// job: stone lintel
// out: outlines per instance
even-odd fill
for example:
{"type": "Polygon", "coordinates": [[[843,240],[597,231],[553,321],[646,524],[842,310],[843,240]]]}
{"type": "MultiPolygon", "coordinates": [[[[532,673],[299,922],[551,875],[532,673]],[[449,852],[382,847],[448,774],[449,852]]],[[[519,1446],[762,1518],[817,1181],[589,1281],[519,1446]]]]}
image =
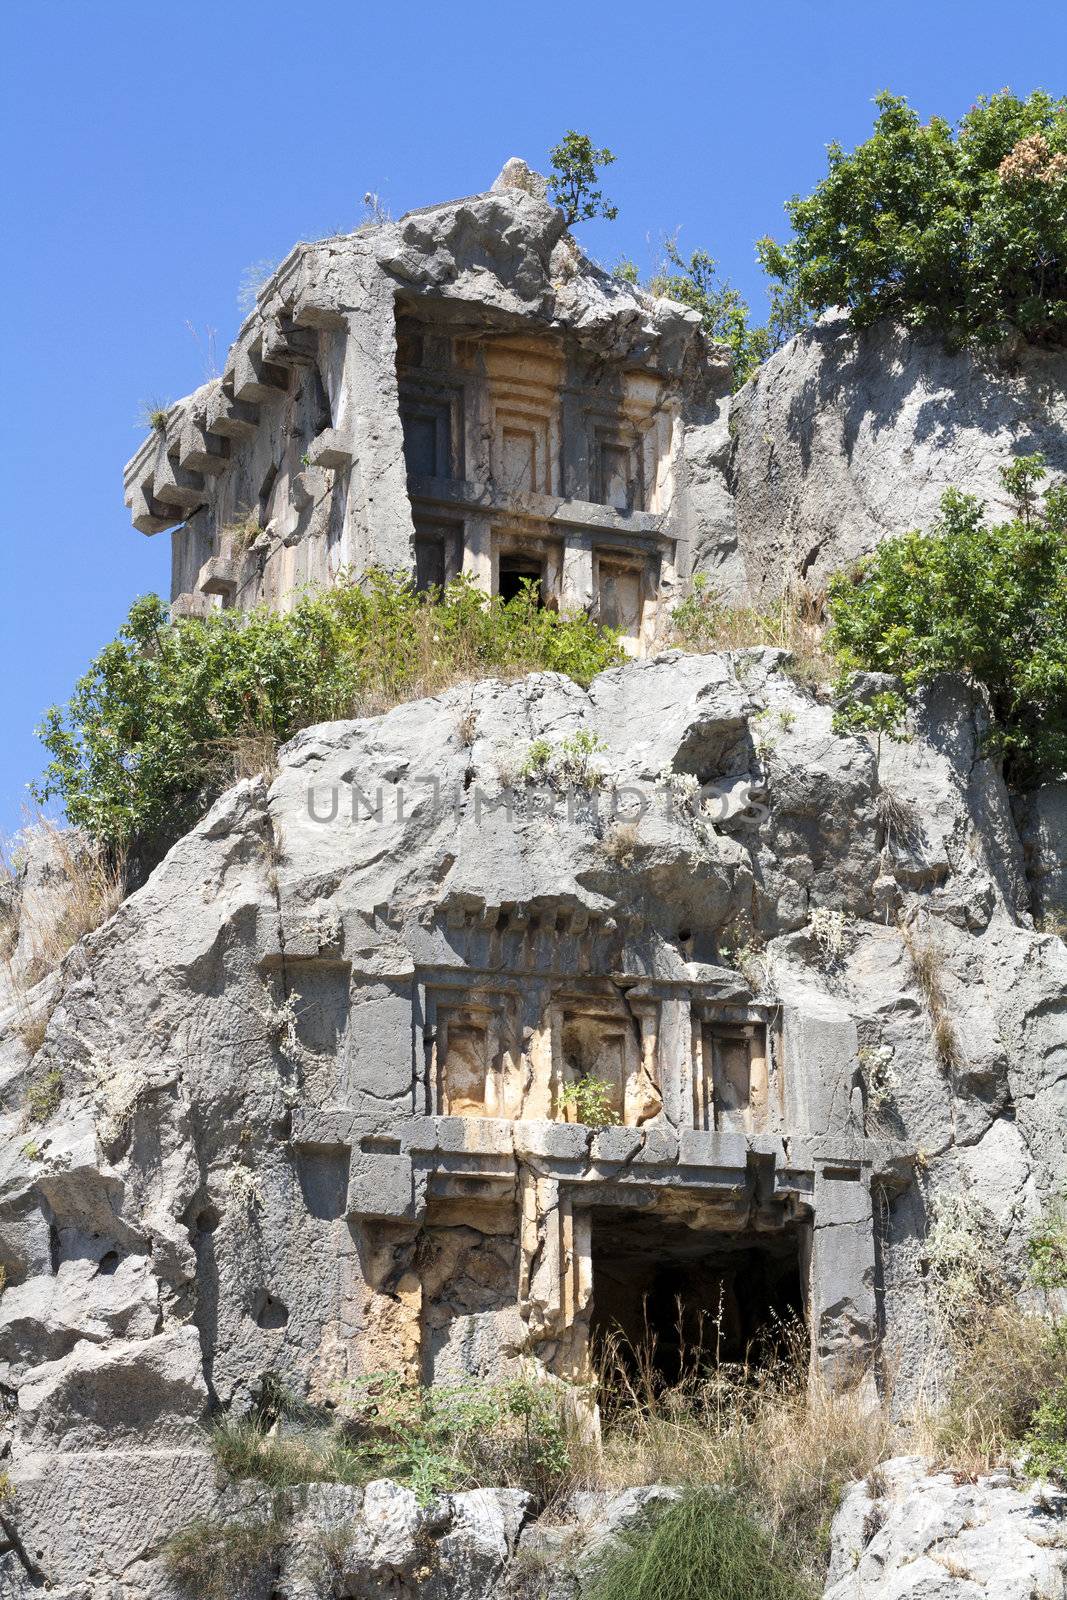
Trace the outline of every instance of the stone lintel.
{"type": "Polygon", "coordinates": [[[471,514],[488,514],[499,520],[510,519],[526,520],[555,529],[562,538],[569,529],[594,533],[600,542],[617,542],[627,547],[643,542],[650,550],[658,550],[674,541],[666,527],[667,519],[663,514],[640,512],[622,513],[611,506],[532,493],[506,495],[497,493],[493,485],[441,478],[408,476],[408,490],[412,500],[439,507],[459,508],[471,514]]]}

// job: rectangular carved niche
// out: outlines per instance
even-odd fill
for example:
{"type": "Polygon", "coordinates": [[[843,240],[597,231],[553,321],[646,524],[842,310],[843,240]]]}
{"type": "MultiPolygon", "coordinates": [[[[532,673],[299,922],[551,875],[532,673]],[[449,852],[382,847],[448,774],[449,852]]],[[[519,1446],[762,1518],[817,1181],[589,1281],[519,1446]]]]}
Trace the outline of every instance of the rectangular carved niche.
{"type": "Polygon", "coordinates": [[[409,476],[426,478],[457,479],[462,477],[462,394],[447,388],[424,388],[405,385],[401,390],[400,407],[406,467],[409,476]]]}
{"type": "Polygon", "coordinates": [[[768,1070],[765,1025],[761,1022],[726,1022],[707,1011],[694,1017],[693,1042],[693,1126],[698,1129],[728,1129],[747,1132],[759,1132],[767,1126],[768,1070]]]}
{"type": "Polygon", "coordinates": [[[512,996],[485,994],[465,999],[462,1003],[439,1003],[431,1064],[437,1105],[442,1115],[514,1119],[523,1114],[525,1079],[518,1028],[512,996]]]}
{"type": "Polygon", "coordinates": [[[601,624],[618,630],[625,644],[633,650],[641,640],[644,609],[644,566],[597,556],[597,614],[601,624]]]}
{"type": "Polygon", "coordinates": [[[606,1105],[618,1121],[634,1127],[656,1115],[663,1106],[658,1084],[658,1006],[649,1003],[638,1012],[621,1001],[616,1004],[607,998],[579,997],[567,999],[552,1008],[552,1050],[554,1074],[554,1102],[559,1120],[581,1122],[581,1105],[563,1094],[566,1088],[587,1079],[606,1086],[606,1105]]]}
{"type": "Polygon", "coordinates": [[[623,512],[642,510],[644,505],[641,450],[618,433],[597,428],[596,437],[596,457],[597,467],[596,500],[623,512]]]}
{"type": "Polygon", "coordinates": [[[434,586],[441,588],[457,575],[461,566],[462,532],[455,524],[419,517],[415,521],[415,547],[416,587],[421,593],[434,586]]]}

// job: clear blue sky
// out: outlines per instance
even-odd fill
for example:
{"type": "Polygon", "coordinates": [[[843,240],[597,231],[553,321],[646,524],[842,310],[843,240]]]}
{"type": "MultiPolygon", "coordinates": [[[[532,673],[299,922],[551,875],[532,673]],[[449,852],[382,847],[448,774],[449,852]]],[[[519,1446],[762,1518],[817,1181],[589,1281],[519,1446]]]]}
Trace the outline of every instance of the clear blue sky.
{"type": "Polygon", "coordinates": [[[147,539],[132,530],[122,501],[121,468],[138,443],[137,410],[148,397],[177,398],[205,379],[209,328],[222,358],[239,322],[237,286],[250,263],[282,257],[294,241],[348,228],[361,221],[363,193],[376,190],[393,212],[486,188],[511,153],[544,166],[547,148],[573,126],[618,154],[604,184],[620,216],[579,230],[586,249],[610,266],[623,254],[650,267],[661,235],[680,226],[683,247],[706,247],[758,307],[764,302],[752,241],[784,229],[782,202],[821,177],[829,139],[851,146],[870,131],[873,95],[884,86],[907,95],[922,113],[957,118],[981,91],[1067,88],[1067,5],[1039,0],[1011,8],[985,0],[897,0],[874,7],[857,0],[766,0],[760,5],[684,0],[659,8],[644,3],[511,5],[473,0],[374,6],[336,0],[186,0],[166,6],[115,0],[6,0],[1,58],[5,217],[1,532],[4,570],[0,676],[0,832],[18,826],[27,781],[43,764],[32,730],[43,707],[67,696],[79,671],[116,629],[135,595],[169,587],[169,536],[147,539]]]}

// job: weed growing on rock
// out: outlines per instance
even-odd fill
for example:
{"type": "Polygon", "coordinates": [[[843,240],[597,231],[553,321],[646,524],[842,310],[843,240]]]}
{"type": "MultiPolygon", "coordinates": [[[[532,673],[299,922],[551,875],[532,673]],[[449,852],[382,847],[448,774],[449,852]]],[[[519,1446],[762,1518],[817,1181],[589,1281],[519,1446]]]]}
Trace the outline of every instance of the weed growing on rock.
{"type": "Polygon", "coordinates": [[[58,1068],[52,1068],[35,1080],[30,1086],[27,1092],[26,1109],[27,1118],[32,1121],[42,1123],[48,1121],[61,1104],[64,1085],[62,1073],[58,1068]]]}
{"type": "Polygon", "coordinates": [[[544,782],[562,790],[570,788],[581,789],[591,792],[603,788],[609,780],[608,772],[593,759],[608,748],[606,742],[586,730],[580,730],[555,745],[543,738],[536,739],[531,744],[521,768],[521,775],[529,781],[544,782]]]}
{"type": "Polygon", "coordinates": [[[167,1568],[177,1584],[196,1600],[253,1600],[260,1595],[284,1548],[287,1532],[285,1521],[276,1513],[263,1520],[220,1522],[202,1518],[190,1523],[168,1541],[165,1554],[167,1568]]]}
{"type": "Polygon", "coordinates": [[[823,967],[831,967],[838,963],[846,950],[848,925],[845,913],[822,905],[813,909],[810,915],[808,929],[819,951],[823,967]]]}
{"type": "Polygon", "coordinates": [[[834,663],[821,644],[824,624],[822,598],[805,589],[792,590],[765,610],[730,606],[702,573],[696,575],[689,592],[671,611],[668,642],[677,648],[697,653],[766,647],[784,649],[791,655],[785,670],[804,688],[817,689],[830,681],[834,663]]]}
{"type": "Polygon", "coordinates": [[[902,924],[901,933],[930,1018],[933,1041],[938,1058],[945,1071],[951,1074],[961,1071],[967,1064],[950,1015],[941,976],[943,963],[940,953],[932,942],[922,940],[914,929],[902,924]]]}
{"type": "Polygon", "coordinates": [[[413,1490],[425,1502],[438,1493],[493,1484],[525,1488],[547,1500],[565,1476],[570,1460],[565,1427],[553,1392],[545,1386],[522,1381],[425,1388],[407,1383],[396,1374],[382,1373],[348,1386],[335,1412],[321,1415],[312,1408],[291,1402],[275,1390],[258,1415],[249,1419],[225,1419],[212,1430],[211,1441],[219,1465],[231,1478],[252,1478],[278,1489],[316,1480],[360,1485],[385,1476],[413,1490]],[[280,1416],[284,1431],[271,1431],[280,1416]]]}
{"type": "Polygon", "coordinates": [[[621,1121],[620,1115],[613,1103],[615,1091],[611,1084],[593,1076],[584,1076],[564,1085],[560,1093],[560,1104],[565,1112],[573,1111],[573,1121],[593,1130],[617,1124],[621,1121]]]}
{"type": "Polygon", "coordinates": [[[710,1489],[692,1489],[675,1502],[652,1508],[640,1528],[624,1533],[598,1565],[590,1585],[582,1588],[589,1600],[709,1600],[750,1600],[757,1594],[764,1600],[809,1600],[816,1592],[791,1562],[776,1550],[770,1536],[733,1495],[710,1489]]]}

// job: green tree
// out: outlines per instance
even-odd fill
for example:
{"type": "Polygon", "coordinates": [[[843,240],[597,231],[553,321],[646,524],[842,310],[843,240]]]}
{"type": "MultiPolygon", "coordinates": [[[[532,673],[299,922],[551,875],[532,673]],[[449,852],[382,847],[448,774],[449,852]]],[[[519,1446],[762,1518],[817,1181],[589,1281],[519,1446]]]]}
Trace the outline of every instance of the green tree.
{"type": "Polygon", "coordinates": [[[511,601],[485,595],[463,577],[441,592],[418,595],[409,580],[379,571],[329,590],[305,594],[289,613],[222,611],[203,618],[170,619],[167,606],[155,595],[137,600],[116,639],[93,660],[66,706],[49,709],[38,732],[52,758],[34,792],[39,801],[60,798],[70,821],[104,843],[135,844],[149,860],[173,842],[241,769],[268,764],[275,745],[311,723],[354,715],[367,704],[379,708],[467,679],[541,669],[560,671],[583,682],[623,658],[615,635],[581,614],[565,615],[540,607],[533,583],[511,601]]]}
{"type": "Polygon", "coordinates": [[[1058,341],[1067,337],[1067,102],[1037,90],[1024,100],[1007,91],[979,100],[954,128],[937,116],[925,124],[903,98],[881,93],[873,136],[849,154],[836,143],[829,145],[829,171],[806,200],[795,196],[786,207],[794,234],[784,246],[766,238],[756,247],[764,266],[796,305],[817,313],[834,306],[846,306],[856,327],[890,316],[911,327],[938,329],[954,344],[996,345],[1015,332],[1032,341],[1058,341]]]}
{"type": "Polygon", "coordinates": [[[668,297],[692,308],[700,314],[705,332],[710,339],[728,345],[733,358],[733,387],[739,388],[777,345],[771,327],[751,325],[749,307],[738,290],[718,278],[716,261],[707,251],[696,250],[685,260],[674,238],[665,240],[665,260],[647,286],[651,293],[668,297]]]}
{"type": "Polygon", "coordinates": [[[599,216],[612,221],[617,215],[617,207],[606,201],[597,185],[600,168],[613,164],[617,158],[608,148],[595,148],[588,136],[569,129],[561,142],[553,147],[550,153],[553,169],[548,180],[549,191],[556,205],[563,210],[568,227],[599,216]]]}
{"type": "MultiPolygon", "coordinates": [[[[883,542],[856,575],[839,575],[830,584],[831,644],[844,675],[841,688],[857,668],[899,675],[907,691],[945,671],[964,672],[986,686],[995,720],[989,746],[1002,750],[1014,779],[1027,782],[1042,774],[1067,772],[1067,482],[1048,489],[1040,506],[1034,490],[1045,470],[1039,455],[1018,458],[1000,474],[1016,511],[1010,520],[988,525],[982,501],[953,489],[944,494],[940,519],[929,533],[913,532],[883,542]]],[[[847,708],[838,719],[847,727],[855,721],[847,708]]]]}

